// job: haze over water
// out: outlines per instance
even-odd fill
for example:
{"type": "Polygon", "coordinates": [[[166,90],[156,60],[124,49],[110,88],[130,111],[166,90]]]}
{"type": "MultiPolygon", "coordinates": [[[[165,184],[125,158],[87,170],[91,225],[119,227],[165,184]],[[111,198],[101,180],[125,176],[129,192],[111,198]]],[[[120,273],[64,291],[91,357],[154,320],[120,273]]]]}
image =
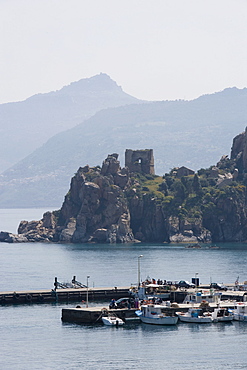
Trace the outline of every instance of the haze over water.
{"type": "MultiPolygon", "coordinates": [[[[66,307],[74,307],[78,302],[69,303],[12,306],[0,306],[1,355],[0,362],[1,369],[151,369],[241,369],[246,368],[247,323],[216,324],[202,325],[181,323],[174,327],[159,327],[142,324],[127,325],[117,329],[100,325],[92,326],[61,323],[61,308],[66,307]]],[[[247,262],[247,244],[219,244],[220,249],[188,249],[183,245],[149,244],[123,245],[73,244],[46,244],[36,243],[10,244],[0,243],[0,291],[14,291],[38,289],[52,289],[55,275],[61,281],[71,281],[74,274],[80,282],[86,284],[86,275],[90,275],[89,286],[129,286],[137,281],[137,263],[139,255],[144,255],[141,259],[141,278],[151,277],[172,280],[190,280],[197,272],[201,283],[217,282],[234,283],[237,277],[242,281],[247,280],[246,266],[247,262]]],[[[19,215],[21,220],[26,218],[33,219],[39,210],[23,210],[23,218],[19,209],[15,216],[12,209],[12,216],[5,230],[13,232],[13,222],[19,215]]],[[[0,210],[0,222],[7,219],[6,210],[0,210]]],[[[102,303],[107,306],[108,302],[102,303]]]]}

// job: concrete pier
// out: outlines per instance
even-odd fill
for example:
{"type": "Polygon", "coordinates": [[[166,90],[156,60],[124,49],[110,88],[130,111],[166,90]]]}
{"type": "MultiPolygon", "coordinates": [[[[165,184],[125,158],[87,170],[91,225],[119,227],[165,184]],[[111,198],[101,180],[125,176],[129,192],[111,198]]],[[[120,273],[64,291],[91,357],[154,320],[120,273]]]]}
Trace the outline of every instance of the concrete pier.
{"type": "MultiPolygon", "coordinates": [[[[62,321],[80,324],[92,324],[101,323],[101,318],[104,311],[111,313],[113,313],[125,321],[138,319],[135,313],[136,308],[126,309],[128,308],[120,309],[109,309],[105,306],[99,307],[92,307],[86,308],[78,306],[74,308],[62,308],[62,321]]],[[[162,305],[162,312],[169,314],[174,314],[178,311],[186,312],[190,308],[197,308],[201,307],[200,304],[173,304],[169,306],[162,305]]],[[[223,301],[220,305],[221,307],[230,308],[234,308],[235,301],[223,301]]],[[[217,303],[210,303],[204,308],[208,311],[212,312],[217,307],[217,303]]]]}
{"type": "Polygon", "coordinates": [[[70,308],[63,308],[62,311],[62,318],[61,316],[62,321],[67,322],[82,324],[90,324],[101,323],[101,318],[103,313],[106,312],[113,313],[117,316],[125,321],[131,320],[132,319],[136,321],[139,320],[135,313],[136,308],[132,308],[128,309],[127,308],[121,309],[109,309],[105,306],[101,307],[94,307],[86,308],[82,307],[70,308]]]}
{"type": "Polygon", "coordinates": [[[82,301],[86,301],[88,293],[88,301],[110,301],[112,298],[117,299],[124,297],[129,297],[129,287],[108,287],[104,288],[89,288],[87,291],[87,288],[71,288],[51,290],[40,290],[5,292],[0,292],[0,305],[17,304],[29,304],[33,303],[37,304],[44,303],[67,302],[78,301],[78,303],[82,301]]]}
{"type": "MultiPolygon", "coordinates": [[[[33,303],[37,304],[44,303],[67,302],[77,301],[79,303],[87,300],[87,293],[89,301],[109,301],[112,299],[118,300],[117,299],[125,297],[130,297],[130,287],[116,287],[94,288],[88,288],[84,287],[82,288],[76,287],[78,288],[61,288],[46,290],[12,291],[0,292],[0,305],[17,304],[29,304],[33,303]]],[[[247,301],[247,291],[238,291],[228,290],[223,292],[222,290],[221,301],[229,300],[242,301],[247,301]]],[[[193,289],[186,290],[181,290],[171,291],[167,300],[181,304],[187,294],[196,291],[193,289]]]]}

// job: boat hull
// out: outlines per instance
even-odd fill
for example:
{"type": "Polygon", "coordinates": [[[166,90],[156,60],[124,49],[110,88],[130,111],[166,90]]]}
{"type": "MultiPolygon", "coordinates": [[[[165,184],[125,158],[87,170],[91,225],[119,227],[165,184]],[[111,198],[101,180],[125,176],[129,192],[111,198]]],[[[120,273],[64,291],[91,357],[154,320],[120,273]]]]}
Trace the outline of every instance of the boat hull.
{"type": "Polygon", "coordinates": [[[119,318],[103,317],[102,318],[102,323],[103,321],[104,325],[111,326],[120,326],[124,324],[123,320],[119,318]]]}
{"type": "Polygon", "coordinates": [[[190,323],[201,323],[199,324],[208,323],[212,323],[212,319],[211,316],[207,317],[196,317],[186,316],[186,314],[184,315],[178,314],[178,316],[180,320],[180,321],[190,323]]]}
{"type": "Polygon", "coordinates": [[[141,316],[140,318],[142,323],[157,325],[176,325],[178,321],[178,317],[176,316],[170,316],[156,317],[158,318],[153,317],[153,318],[141,316]]]}
{"type": "Polygon", "coordinates": [[[213,318],[213,322],[229,322],[233,321],[234,317],[232,316],[226,316],[224,317],[218,317],[214,319],[213,318]]]}
{"type": "Polygon", "coordinates": [[[234,320],[239,321],[247,321],[247,302],[238,302],[236,305],[234,311],[233,309],[234,316],[234,320]]]}
{"type": "Polygon", "coordinates": [[[234,320],[239,321],[247,321],[247,315],[235,314],[234,315],[234,320]]]}
{"type": "Polygon", "coordinates": [[[233,313],[228,310],[229,309],[223,308],[217,308],[213,311],[212,316],[213,323],[214,322],[230,322],[232,321],[234,317],[233,313]]]}

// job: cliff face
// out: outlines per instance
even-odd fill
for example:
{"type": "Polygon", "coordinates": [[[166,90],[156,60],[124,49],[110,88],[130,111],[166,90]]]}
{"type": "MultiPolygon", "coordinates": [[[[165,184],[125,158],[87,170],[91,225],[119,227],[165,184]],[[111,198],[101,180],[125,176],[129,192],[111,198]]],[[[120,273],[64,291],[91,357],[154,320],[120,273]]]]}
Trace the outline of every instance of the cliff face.
{"type": "Polygon", "coordinates": [[[66,195],[65,200],[61,209],[58,221],[58,232],[56,237],[58,241],[73,242],[86,242],[91,241],[107,243],[129,242],[134,240],[132,232],[130,228],[130,216],[126,201],[120,183],[123,188],[128,179],[128,174],[126,170],[121,170],[116,154],[110,156],[105,160],[101,169],[92,169],[87,166],[79,169],[72,181],[69,193],[66,195]]]}
{"type": "Polygon", "coordinates": [[[206,229],[210,230],[212,237],[212,241],[227,242],[233,241],[234,242],[247,241],[247,225],[246,202],[246,197],[245,190],[243,189],[236,194],[235,192],[230,193],[227,195],[223,194],[215,198],[213,203],[209,207],[203,214],[203,224],[206,229]]]}
{"type": "Polygon", "coordinates": [[[135,190],[132,191],[134,195],[129,206],[125,193],[131,186],[129,170],[127,167],[121,169],[118,159],[118,154],[112,154],[103,162],[102,167],[91,168],[87,166],[80,168],[72,179],[69,192],[65,197],[64,203],[59,211],[45,213],[42,220],[29,222],[25,221],[21,222],[18,229],[18,235],[14,235],[6,233],[0,233],[0,240],[10,242],[23,241],[43,241],[83,243],[87,242],[110,243],[122,243],[131,242],[135,241],[134,232],[141,241],[161,241],[169,239],[165,226],[165,219],[161,207],[156,204],[155,199],[151,199],[148,195],[139,199],[135,194],[135,190]],[[131,227],[131,222],[133,225],[133,231],[131,227]]]}
{"type": "Polygon", "coordinates": [[[231,159],[236,161],[236,165],[241,172],[247,170],[247,127],[244,132],[236,136],[233,140],[233,144],[231,150],[231,159]]]}
{"type": "MultiPolygon", "coordinates": [[[[11,242],[24,242],[31,241],[84,243],[88,242],[105,243],[124,243],[140,241],[145,242],[208,242],[247,241],[247,131],[234,138],[230,159],[224,155],[217,164],[207,169],[202,169],[196,174],[190,169],[181,177],[177,168],[162,177],[153,175],[151,159],[146,173],[131,173],[129,167],[121,168],[118,159],[118,154],[114,153],[108,156],[101,166],[92,168],[88,166],[80,167],[75,175],[71,180],[70,189],[66,196],[60,210],[52,212],[46,212],[41,220],[28,222],[23,220],[18,227],[18,236],[7,232],[0,232],[0,241],[11,242]]],[[[136,151],[133,163],[140,163],[141,157],[152,151],[148,150],[136,151]]]]}
{"type": "Polygon", "coordinates": [[[131,190],[131,194],[129,198],[129,206],[131,217],[131,227],[136,239],[145,242],[160,242],[169,241],[169,236],[166,218],[162,209],[161,205],[156,202],[155,198],[149,195],[144,193],[143,196],[138,195],[135,188],[131,190]]]}
{"type": "MultiPolygon", "coordinates": [[[[128,181],[128,169],[121,169],[117,157],[117,153],[109,156],[103,163],[102,168],[90,168],[87,166],[80,168],[72,179],[69,192],[65,197],[64,203],[59,211],[45,213],[43,219],[39,221],[31,222],[22,221],[17,232],[22,235],[22,241],[44,241],[65,242],[82,243],[87,242],[110,243],[122,243],[134,241],[134,237],[130,227],[130,215],[126,200],[122,190],[126,185],[128,181]]],[[[17,241],[15,236],[13,241],[17,241]]]]}

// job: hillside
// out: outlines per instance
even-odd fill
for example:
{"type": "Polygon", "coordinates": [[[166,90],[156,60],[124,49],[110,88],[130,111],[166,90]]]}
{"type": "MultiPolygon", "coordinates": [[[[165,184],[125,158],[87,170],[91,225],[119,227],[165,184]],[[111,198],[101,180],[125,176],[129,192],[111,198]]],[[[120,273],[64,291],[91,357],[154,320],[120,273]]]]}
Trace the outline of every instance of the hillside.
{"type": "Polygon", "coordinates": [[[116,84],[108,75],[102,73],[93,77],[74,82],[60,90],[48,93],[35,95],[29,98],[24,101],[4,104],[0,104],[0,131],[1,135],[0,158],[0,173],[13,165],[20,160],[24,158],[47,141],[51,137],[59,132],[64,131],[75,126],[96,113],[98,111],[105,108],[119,106],[133,103],[139,100],[123,92],[121,87],[116,84]]]}
{"type": "MultiPolygon", "coordinates": [[[[101,159],[111,152],[124,153],[125,148],[153,148],[155,160],[155,173],[162,175],[174,167],[184,165],[194,170],[207,167],[217,162],[222,154],[229,154],[232,138],[241,132],[247,121],[247,89],[230,88],[221,92],[203,96],[192,101],[169,101],[135,104],[114,108],[104,109],[75,127],[52,137],[41,147],[24,159],[5,172],[1,177],[0,207],[58,206],[62,203],[64,195],[68,190],[70,178],[78,167],[86,162],[91,166],[97,165],[101,159]]],[[[123,165],[123,154],[119,158],[123,165]]]]}

